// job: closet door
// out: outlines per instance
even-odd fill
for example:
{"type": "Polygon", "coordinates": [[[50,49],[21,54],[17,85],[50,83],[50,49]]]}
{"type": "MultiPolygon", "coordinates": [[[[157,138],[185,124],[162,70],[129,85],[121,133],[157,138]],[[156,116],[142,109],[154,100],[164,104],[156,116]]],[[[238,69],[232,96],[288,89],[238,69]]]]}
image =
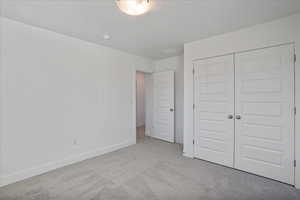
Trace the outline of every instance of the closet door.
{"type": "Polygon", "coordinates": [[[195,142],[194,146],[195,150],[195,157],[231,167],[233,167],[234,141],[234,70],[233,55],[225,56],[196,61],[194,63],[194,134],[195,142]]]}
{"type": "Polygon", "coordinates": [[[235,132],[236,136],[235,141],[235,168],[267,177],[290,184],[294,184],[294,169],[293,165],[294,157],[294,61],[293,57],[294,53],[294,49],[293,45],[286,45],[277,47],[236,54],[235,80],[236,84],[236,109],[235,132]]]}

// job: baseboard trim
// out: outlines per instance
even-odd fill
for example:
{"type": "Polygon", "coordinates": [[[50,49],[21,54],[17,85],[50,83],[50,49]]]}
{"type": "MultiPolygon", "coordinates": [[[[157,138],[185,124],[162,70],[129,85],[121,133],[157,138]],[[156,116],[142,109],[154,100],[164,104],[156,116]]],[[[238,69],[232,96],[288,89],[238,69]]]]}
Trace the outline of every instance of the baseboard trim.
{"type": "Polygon", "coordinates": [[[162,138],[155,135],[153,135],[149,136],[155,139],[161,140],[162,141],[171,143],[175,143],[174,138],[173,140],[168,138],[162,138]]]}
{"type": "Polygon", "coordinates": [[[148,129],[145,130],[145,135],[147,136],[151,136],[151,131],[148,129]]]}
{"type": "Polygon", "coordinates": [[[192,153],[188,153],[184,152],[183,155],[184,157],[193,158],[194,158],[194,155],[192,153]]]}
{"type": "Polygon", "coordinates": [[[82,153],[78,155],[71,156],[65,159],[47,163],[39,166],[24,170],[8,175],[0,177],[0,187],[1,187],[17,182],[48,172],[53,170],[79,162],[95,157],[108,153],[118,150],[122,148],[130,146],[136,143],[135,142],[130,140],[129,140],[119,144],[113,145],[103,148],[88,152],[82,153]]]}

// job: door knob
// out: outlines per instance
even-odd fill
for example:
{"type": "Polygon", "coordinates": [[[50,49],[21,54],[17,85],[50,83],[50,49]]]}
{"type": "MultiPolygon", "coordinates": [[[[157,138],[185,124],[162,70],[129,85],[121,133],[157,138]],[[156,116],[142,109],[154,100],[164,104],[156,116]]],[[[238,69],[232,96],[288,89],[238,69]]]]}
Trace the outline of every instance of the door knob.
{"type": "Polygon", "coordinates": [[[175,110],[172,108],[171,107],[170,112],[173,112],[175,110]]]}
{"type": "Polygon", "coordinates": [[[236,115],[236,119],[240,120],[241,118],[241,116],[240,115],[236,115]]]}
{"type": "Polygon", "coordinates": [[[230,114],[226,117],[229,119],[233,119],[233,115],[230,114]]]}

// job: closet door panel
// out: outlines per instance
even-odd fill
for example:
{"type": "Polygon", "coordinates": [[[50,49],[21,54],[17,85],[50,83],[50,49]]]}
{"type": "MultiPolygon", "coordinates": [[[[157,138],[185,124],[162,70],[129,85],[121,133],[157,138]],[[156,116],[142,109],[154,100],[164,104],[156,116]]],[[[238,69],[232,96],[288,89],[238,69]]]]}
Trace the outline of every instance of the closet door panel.
{"type": "Polygon", "coordinates": [[[267,177],[287,183],[294,184],[294,169],[293,165],[294,157],[294,60],[293,62],[294,49],[293,45],[281,46],[237,54],[235,57],[235,83],[236,105],[235,138],[235,168],[267,177]]]}
{"type": "Polygon", "coordinates": [[[194,102],[195,106],[194,111],[194,119],[195,157],[231,167],[233,167],[234,141],[234,121],[233,117],[234,113],[234,70],[233,55],[217,57],[194,62],[194,102]]]}

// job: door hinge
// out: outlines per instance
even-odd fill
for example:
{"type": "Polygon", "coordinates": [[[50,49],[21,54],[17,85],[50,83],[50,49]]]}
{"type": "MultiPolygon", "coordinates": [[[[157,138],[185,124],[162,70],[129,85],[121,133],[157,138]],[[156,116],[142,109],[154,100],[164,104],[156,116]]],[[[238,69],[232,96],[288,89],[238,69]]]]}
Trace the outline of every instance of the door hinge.
{"type": "Polygon", "coordinates": [[[296,160],[294,160],[294,167],[296,167],[296,160]]]}
{"type": "Polygon", "coordinates": [[[296,111],[297,111],[295,106],[294,109],[294,115],[296,115],[296,111]]]}
{"type": "Polygon", "coordinates": [[[193,139],[193,144],[195,144],[195,141],[193,139]]]}
{"type": "Polygon", "coordinates": [[[193,75],[195,74],[195,70],[194,67],[192,71],[193,75]]]}
{"type": "Polygon", "coordinates": [[[193,110],[195,110],[195,104],[193,104],[193,110]]]}
{"type": "Polygon", "coordinates": [[[294,60],[295,64],[297,60],[297,57],[295,53],[294,55],[294,60]]]}

